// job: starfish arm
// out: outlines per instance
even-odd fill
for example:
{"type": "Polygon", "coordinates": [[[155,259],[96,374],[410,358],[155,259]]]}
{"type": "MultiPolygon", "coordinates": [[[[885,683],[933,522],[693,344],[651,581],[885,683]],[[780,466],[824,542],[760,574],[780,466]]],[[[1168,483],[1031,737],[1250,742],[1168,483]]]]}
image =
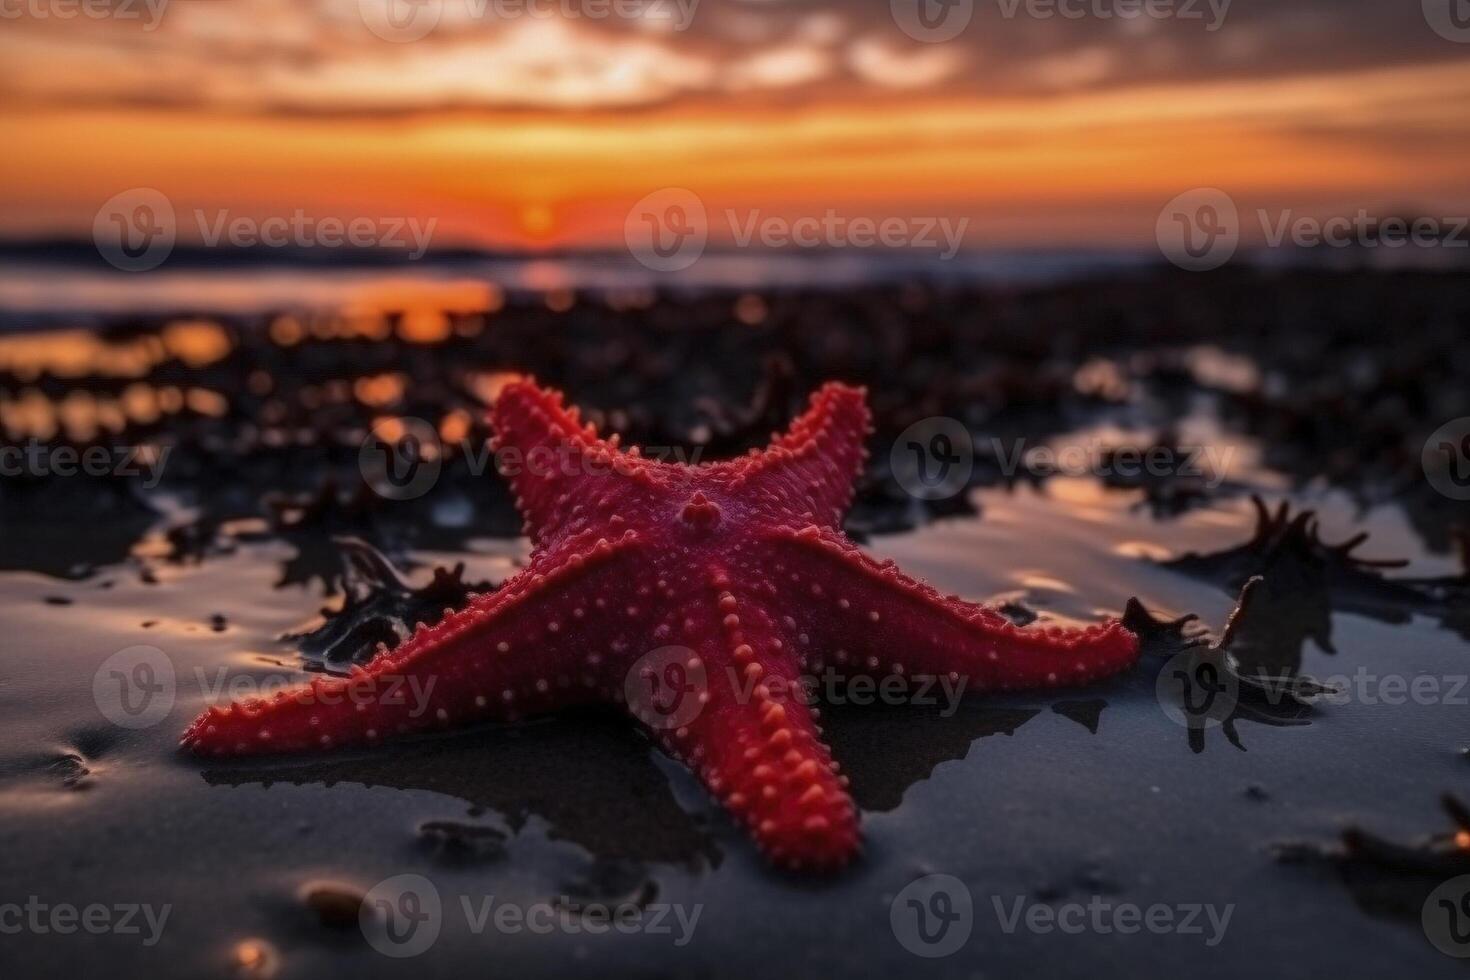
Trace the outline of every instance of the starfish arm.
{"type": "Polygon", "coordinates": [[[482,721],[507,720],[605,696],[603,652],[587,640],[592,636],[616,649],[642,634],[643,624],[635,619],[639,539],[631,530],[618,540],[572,541],[544,554],[495,592],[484,594],[432,627],[422,626],[395,650],[384,651],[349,677],[318,677],[310,683],[274,696],[207,708],[184,734],[181,745],[200,754],[241,755],[310,751],[382,741],[394,736],[482,721]]]}
{"type": "Polygon", "coordinates": [[[771,617],[754,602],[737,600],[731,591],[722,590],[703,604],[717,611],[708,616],[693,615],[685,621],[699,623],[700,642],[682,659],[680,676],[697,680],[686,686],[684,696],[698,699],[672,714],[652,711],[647,697],[630,700],[628,707],[670,754],[690,766],[708,788],[748,830],[773,861],[791,868],[833,868],[843,866],[856,854],[860,841],[856,807],[847,791],[847,782],[824,742],[807,692],[800,686],[797,668],[771,617]]]}
{"type": "Polygon", "coordinates": [[[491,422],[496,434],[491,443],[500,471],[509,479],[524,521],[524,532],[539,546],[563,534],[573,534],[613,514],[616,500],[626,495],[631,480],[651,478],[655,466],[639,455],[636,447],[626,452],[620,451],[616,437],[601,439],[592,425],[581,421],[577,408],[564,406],[561,392],[542,389],[530,380],[512,381],[499,392],[491,408],[491,422]]]}
{"type": "Polygon", "coordinates": [[[863,444],[871,430],[871,416],[865,401],[865,389],[830,382],[813,394],[808,410],[794,421],[786,433],[775,437],[768,448],[739,462],[738,484],[744,484],[782,514],[807,514],[809,519],[824,526],[837,527],[852,500],[855,481],[868,455],[863,444]]]}
{"type": "Polygon", "coordinates": [[[900,573],[892,562],[876,562],[838,532],[810,526],[800,529],[778,529],[770,535],[765,589],[774,608],[783,608],[788,626],[807,640],[806,669],[830,667],[842,673],[889,674],[964,677],[972,690],[1075,686],[1130,668],[1140,655],[1137,637],[1115,620],[1082,628],[1018,627],[990,608],[941,593],[900,573]]]}

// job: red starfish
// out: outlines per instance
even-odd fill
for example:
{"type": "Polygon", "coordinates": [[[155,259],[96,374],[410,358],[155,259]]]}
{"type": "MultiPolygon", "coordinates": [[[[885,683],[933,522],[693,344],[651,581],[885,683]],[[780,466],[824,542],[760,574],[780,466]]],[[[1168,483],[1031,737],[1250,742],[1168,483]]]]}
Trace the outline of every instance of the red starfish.
{"type": "Polygon", "coordinates": [[[944,675],[978,689],[1075,686],[1124,669],[1137,658],[1138,640],[1115,620],[1081,629],[1019,628],[991,609],[942,595],[859,551],[838,529],[863,460],[869,417],[862,390],[830,383],[813,397],[809,410],[767,448],[745,458],[698,466],[654,462],[601,438],[556,394],[522,380],[504,388],[492,409],[501,463],[526,462],[511,478],[535,548],[527,568],[501,586],[355,670],[350,678],[321,678],[297,690],[204,712],[182,738],[197,752],[228,755],[330,748],[481,720],[504,720],[593,700],[626,703],[670,754],[691,766],[775,861],[791,866],[844,864],[858,848],[857,814],[797,677],[830,670],[842,676],[944,675]]]}

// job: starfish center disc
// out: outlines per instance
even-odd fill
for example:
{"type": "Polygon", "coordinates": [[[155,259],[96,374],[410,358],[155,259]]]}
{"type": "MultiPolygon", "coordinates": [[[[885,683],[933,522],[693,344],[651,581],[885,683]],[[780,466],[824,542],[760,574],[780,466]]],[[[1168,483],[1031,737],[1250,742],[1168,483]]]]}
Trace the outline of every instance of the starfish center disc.
{"type": "Polygon", "coordinates": [[[700,491],[696,491],[683,508],[680,515],[682,520],[694,527],[702,529],[710,529],[719,522],[722,512],[718,504],[710,500],[700,491]]]}

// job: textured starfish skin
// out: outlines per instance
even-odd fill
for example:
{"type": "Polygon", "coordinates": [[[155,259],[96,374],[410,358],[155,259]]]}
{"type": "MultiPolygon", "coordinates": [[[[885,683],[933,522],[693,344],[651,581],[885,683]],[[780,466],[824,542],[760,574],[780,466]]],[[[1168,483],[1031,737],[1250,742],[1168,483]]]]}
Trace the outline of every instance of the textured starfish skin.
{"type": "Polygon", "coordinates": [[[534,546],[529,566],[493,593],[485,594],[344,678],[325,678],[275,697],[208,709],[187,730],[182,744],[199,753],[226,755],[319,750],[485,720],[508,720],[588,701],[623,702],[670,754],[689,765],[775,862],[794,867],[836,867],[847,862],[859,847],[857,812],[797,678],[829,670],[840,676],[949,675],[973,690],[1073,686],[1125,669],[1138,658],[1137,638],[1115,620],[1081,629],[1019,628],[991,609],[940,594],[861,552],[838,529],[865,455],[869,418],[862,390],[829,383],[813,396],[809,409],[766,449],[737,460],[697,466],[650,461],[597,436],[557,394],[521,380],[504,388],[492,410],[497,454],[527,463],[511,479],[534,546]],[[658,684],[701,677],[691,718],[652,694],[658,684]],[[427,700],[408,696],[415,684],[427,700]]]}

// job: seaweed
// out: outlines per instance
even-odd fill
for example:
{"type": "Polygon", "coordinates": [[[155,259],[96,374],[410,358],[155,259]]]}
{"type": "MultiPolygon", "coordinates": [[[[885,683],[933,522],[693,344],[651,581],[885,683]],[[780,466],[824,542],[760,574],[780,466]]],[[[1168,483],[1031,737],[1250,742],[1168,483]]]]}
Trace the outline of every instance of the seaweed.
{"type": "MultiPolygon", "coordinates": [[[[1258,495],[1251,496],[1258,520],[1252,537],[1240,546],[1209,554],[1188,553],[1162,566],[1234,591],[1255,575],[1268,581],[1259,602],[1271,608],[1272,633],[1253,635],[1254,646],[1280,667],[1294,669],[1300,664],[1301,648],[1309,638],[1325,653],[1335,653],[1331,640],[1333,610],[1357,614],[1390,624],[1404,624],[1415,614],[1435,616],[1445,626],[1470,639],[1470,563],[1460,575],[1434,579],[1386,577],[1382,572],[1407,566],[1405,559],[1366,559],[1355,553],[1370,537],[1363,531],[1338,544],[1324,542],[1315,512],[1309,509],[1292,514],[1289,502],[1283,500],[1273,512],[1258,495]]],[[[1462,534],[1457,533],[1463,562],[1470,562],[1462,534]]]]}
{"type": "Polygon", "coordinates": [[[322,608],[322,624],[314,628],[285,634],[281,640],[297,644],[303,657],[310,662],[329,669],[344,669],[354,663],[365,663],[384,647],[393,649],[420,625],[435,625],[450,611],[461,608],[477,595],[494,590],[490,584],[465,582],[463,562],[450,569],[435,566],[429,583],[415,588],[383,554],[362,539],[341,537],[331,539],[341,562],[344,597],[339,609],[322,608]]]}
{"type": "Polygon", "coordinates": [[[1354,824],[1343,829],[1337,842],[1330,844],[1310,842],[1279,842],[1272,847],[1277,860],[1287,863],[1322,865],[1336,872],[1362,910],[1374,916],[1419,921],[1428,896],[1446,880],[1470,874],[1470,809],[1456,794],[1444,793],[1440,801],[1453,829],[1431,833],[1408,842],[1390,839],[1354,824]]]}
{"type": "Polygon", "coordinates": [[[1206,730],[1218,726],[1235,748],[1245,751],[1237,726],[1241,720],[1276,727],[1309,725],[1315,702],[1338,691],[1298,672],[1296,664],[1283,664],[1271,656],[1262,657],[1250,637],[1270,636],[1275,628],[1272,610],[1259,601],[1267,593],[1266,580],[1258,576],[1246,581],[1217,641],[1211,642],[1207,630],[1193,613],[1172,620],[1156,617],[1136,598],[1129,600],[1122,623],[1139,636],[1143,655],[1163,662],[1155,688],[1163,706],[1187,727],[1190,748],[1196,753],[1204,751],[1206,730]]]}

